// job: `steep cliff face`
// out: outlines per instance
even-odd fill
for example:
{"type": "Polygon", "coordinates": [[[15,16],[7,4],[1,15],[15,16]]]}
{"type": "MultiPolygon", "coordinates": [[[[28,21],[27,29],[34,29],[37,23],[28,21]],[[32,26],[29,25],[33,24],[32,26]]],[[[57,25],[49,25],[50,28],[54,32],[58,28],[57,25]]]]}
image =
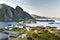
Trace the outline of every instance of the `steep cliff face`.
{"type": "Polygon", "coordinates": [[[11,7],[4,4],[0,4],[1,8],[0,9],[0,19],[10,19],[15,16],[13,15],[14,13],[14,8],[11,7]]]}
{"type": "Polygon", "coordinates": [[[0,4],[0,20],[8,21],[6,20],[10,21],[14,20],[12,21],[17,20],[18,21],[22,19],[24,20],[25,19],[29,20],[27,19],[35,19],[32,17],[20,7],[18,6],[17,5],[15,9],[9,6],[4,4],[0,4]]]}

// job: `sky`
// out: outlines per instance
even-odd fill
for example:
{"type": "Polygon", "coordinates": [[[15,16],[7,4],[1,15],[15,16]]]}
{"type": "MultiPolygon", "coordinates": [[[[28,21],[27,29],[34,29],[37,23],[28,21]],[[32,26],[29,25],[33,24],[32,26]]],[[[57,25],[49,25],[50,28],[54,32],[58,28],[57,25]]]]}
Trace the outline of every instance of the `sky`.
{"type": "Polygon", "coordinates": [[[35,14],[40,16],[53,17],[60,18],[60,0],[0,0],[0,4],[4,3],[11,6],[15,8],[17,5],[18,5],[24,9],[24,11],[28,12],[30,14],[35,14]]]}

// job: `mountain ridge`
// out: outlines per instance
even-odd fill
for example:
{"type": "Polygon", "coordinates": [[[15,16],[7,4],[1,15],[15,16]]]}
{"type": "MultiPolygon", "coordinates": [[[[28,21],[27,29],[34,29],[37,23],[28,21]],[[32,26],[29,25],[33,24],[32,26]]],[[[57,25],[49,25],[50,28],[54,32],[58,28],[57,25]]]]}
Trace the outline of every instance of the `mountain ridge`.
{"type": "Polygon", "coordinates": [[[11,20],[15,21],[13,20],[20,21],[21,19],[26,20],[32,19],[35,20],[32,16],[22,9],[21,7],[17,6],[15,7],[17,8],[14,8],[5,4],[0,4],[0,21],[13,21],[11,20]]]}

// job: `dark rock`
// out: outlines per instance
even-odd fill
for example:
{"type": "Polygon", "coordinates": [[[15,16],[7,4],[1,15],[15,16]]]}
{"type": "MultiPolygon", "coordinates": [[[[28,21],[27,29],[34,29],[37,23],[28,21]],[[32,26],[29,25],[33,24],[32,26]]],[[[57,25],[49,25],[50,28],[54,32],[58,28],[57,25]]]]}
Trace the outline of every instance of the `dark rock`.
{"type": "Polygon", "coordinates": [[[14,8],[9,6],[5,4],[0,4],[0,21],[14,21],[27,20],[31,19],[36,20],[32,17],[20,7],[18,6],[16,6],[15,10],[14,8]]]}

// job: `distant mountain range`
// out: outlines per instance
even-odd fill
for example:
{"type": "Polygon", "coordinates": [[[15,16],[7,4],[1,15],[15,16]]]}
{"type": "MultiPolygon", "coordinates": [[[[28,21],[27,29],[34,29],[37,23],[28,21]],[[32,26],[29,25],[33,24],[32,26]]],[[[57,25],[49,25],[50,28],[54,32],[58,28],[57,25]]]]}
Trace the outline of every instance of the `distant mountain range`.
{"type": "Polygon", "coordinates": [[[45,18],[50,19],[56,19],[60,20],[60,18],[49,17],[41,16],[40,16],[33,14],[34,15],[30,15],[34,18],[43,18],[47,19],[45,18]]]}
{"type": "Polygon", "coordinates": [[[35,15],[30,15],[34,18],[47,18],[49,17],[40,16],[33,14],[35,15]]]}
{"type": "Polygon", "coordinates": [[[17,5],[15,9],[12,7],[5,4],[0,4],[0,21],[14,21],[27,20],[31,19],[36,20],[34,18],[22,9],[22,8],[18,6],[17,5]]]}

